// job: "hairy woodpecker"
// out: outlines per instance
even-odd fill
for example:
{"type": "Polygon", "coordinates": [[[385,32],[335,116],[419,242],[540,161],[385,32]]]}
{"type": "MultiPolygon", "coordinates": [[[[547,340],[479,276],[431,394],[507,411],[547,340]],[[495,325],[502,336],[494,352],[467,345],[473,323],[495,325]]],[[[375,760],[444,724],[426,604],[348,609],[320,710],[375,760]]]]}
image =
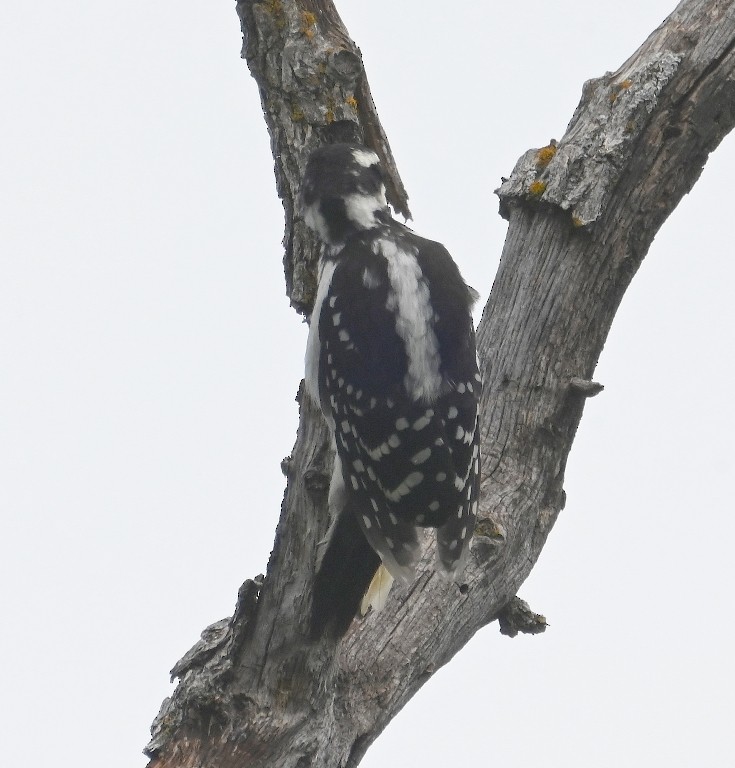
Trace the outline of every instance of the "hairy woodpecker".
{"type": "Polygon", "coordinates": [[[362,145],[334,144],[316,149],[308,160],[300,194],[304,221],[323,240],[316,299],[311,317],[306,356],[306,391],[320,406],[332,431],[336,455],[329,496],[333,521],[317,565],[311,634],[341,636],[348,628],[369,585],[380,593],[369,598],[377,606],[383,601],[393,579],[411,583],[421,551],[417,528],[436,528],[438,569],[453,578],[460,572],[466,560],[477,513],[480,467],[478,405],[481,389],[471,312],[477,294],[463,279],[448,251],[439,243],[424,239],[391,217],[377,154],[362,145]]]}

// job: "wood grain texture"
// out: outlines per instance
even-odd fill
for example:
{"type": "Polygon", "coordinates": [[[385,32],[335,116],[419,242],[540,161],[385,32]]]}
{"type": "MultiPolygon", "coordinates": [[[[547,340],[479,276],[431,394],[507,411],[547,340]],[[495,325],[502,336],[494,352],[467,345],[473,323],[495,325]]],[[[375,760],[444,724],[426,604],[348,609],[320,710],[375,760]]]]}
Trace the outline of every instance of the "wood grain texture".
{"type": "MultiPolygon", "coordinates": [[[[328,526],[326,495],[331,462],[327,432],[316,409],[302,399],[297,441],[286,469],[288,485],[267,574],[243,583],[232,619],[213,625],[174,670],[181,681],[155,720],[148,749],[151,768],[196,766],[294,768],[355,765],[390,720],[436,670],[451,659],[478,629],[501,616],[506,631],[541,631],[545,621],[516,598],[564,504],[564,468],[587,398],[600,391],[592,376],[617,307],[661,224],[695,183],[709,154],[735,125],[735,3],[691,0],[683,3],[616,72],[588,82],[565,135],[556,145],[527,151],[498,191],[501,212],[510,222],[500,267],[477,334],[484,381],[482,432],[484,460],[481,507],[471,561],[461,585],[444,582],[433,572],[433,551],[427,551],[411,589],[397,589],[383,612],[353,625],[342,643],[306,641],[316,549],[328,526]]],[[[393,180],[394,205],[399,209],[407,200],[369,94],[359,53],[329,0],[241,0],[237,6],[244,34],[243,51],[260,90],[275,161],[277,188],[286,212],[285,263],[287,291],[295,307],[308,310],[314,292],[315,245],[293,211],[301,173],[310,148],[341,131],[355,131],[383,156],[393,180]]]]}

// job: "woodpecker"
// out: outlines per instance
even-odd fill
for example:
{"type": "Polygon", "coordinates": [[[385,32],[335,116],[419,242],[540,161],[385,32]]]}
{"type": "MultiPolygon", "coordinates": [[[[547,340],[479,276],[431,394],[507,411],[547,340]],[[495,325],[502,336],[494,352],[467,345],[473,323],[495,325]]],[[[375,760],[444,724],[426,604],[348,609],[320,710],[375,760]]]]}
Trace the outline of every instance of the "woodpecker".
{"type": "Polygon", "coordinates": [[[305,364],[305,391],[320,407],[332,432],[335,460],[328,499],[333,522],[317,562],[312,619],[312,635],[344,635],[372,581],[368,602],[379,608],[393,579],[410,585],[421,553],[418,528],[436,528],[437,569],[455,579],[466,562],[478,508],[480,459],[478,407],[482,383],[478,367],[471,311],[478,294],[466,284],[445,246],[423,238],[392,218],[377,154],[363,145],[334,143],[314,150],[307,163],[301,190],[301,208],[304,221],[323,242],[316,297],[311,317],[305,364]]]}

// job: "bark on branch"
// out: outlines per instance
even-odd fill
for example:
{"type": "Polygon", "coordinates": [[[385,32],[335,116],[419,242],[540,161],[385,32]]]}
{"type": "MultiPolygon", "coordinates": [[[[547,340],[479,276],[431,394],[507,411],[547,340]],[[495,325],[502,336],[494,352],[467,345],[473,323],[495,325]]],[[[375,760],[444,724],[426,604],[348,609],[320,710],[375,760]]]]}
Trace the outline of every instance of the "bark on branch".
{"type": "MultiPolygon", "coordinates": [[[[151,768],[195,766],[355,766],[384,727],[430,676],[455,655],[478,629],[500,616],[508,632],[541,630],[545,621],[513,598],[534,564],[564,503],[563,479],[566,462],[586,399],[602,389],[591,378],[618,304],[663,221],[696,181],[707,158],[735,123],[735,3],[688,0],[679,7],[617,71],[587,82],[567,132],[559,142],[526,152],[498,191],[501,213],[510,221],[501,264],[477,334],[484,377],[482,501],[472,559],[462,585],[444,583],[432,572],[433,553],[427,552],[416,581],[408,591],[398,589],[384,611],[354,625],[341,644],[306,642],[315,551],[327,528],[326,489],[332,460],[320,415],[303,400],[296,446],[287,465],[288,486],[266,576],[243,583],[233,617],[206,629],[201,640],[172,671],[181,681],[156,718],[148,750],[151,768]]],[[[286,212],[285,265],[288,294],[297,310],[308,310],[313,300],[315,248],[293,208],[308,151],[330,136],[360,137],[381,155],[391,178],[393,207],[407,213],[407,198],[373,105],[359,53],[329,0],[242,0],[237,5],[244,36],[243,53],[259,86],[276,164],[277,187],[286,212]]]]}

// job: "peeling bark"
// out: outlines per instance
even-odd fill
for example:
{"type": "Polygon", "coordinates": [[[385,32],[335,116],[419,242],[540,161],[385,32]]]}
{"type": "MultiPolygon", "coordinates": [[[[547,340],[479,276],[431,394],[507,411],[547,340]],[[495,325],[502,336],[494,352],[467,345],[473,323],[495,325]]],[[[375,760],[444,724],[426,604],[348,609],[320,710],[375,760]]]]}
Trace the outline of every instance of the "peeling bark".
{"type": "MultiPolygon", "coordinates": [[[[327,529],[326,495],[331,464],[326,431],[319,415],[304,398],[296,444],[285,469],[288,485],[267,574],[242,584],[233,618],[214,624],[171,672],[181,680],[153,723],[149,768],[256,766],[280,767],[355,766],[384,727],[433,673],[455,655],[479,628],[498,618],[503,632],[542,631],[546,622],[516,597],[564,504],[564,468],[586,400],[603,388],[591,379],[619,302],[664,220],[695,183],[708,156],[735,124],[735,4],[692,0],[683,3],[618,70],[585,84],[579,105],[562,140],[525,153],[498,191],[501,214],[510,222],[500,266],[478,330],[478,344],[484,378],[482,430],[484,460],[481,507],[470,562],[462,584],[445,583],[432,571],[433,552],[428,548],[411,589],[397,589],[383,612],[355,623],[341,643],[306,641],[316,546],[327,529]]],[[[407,212],[407,198],[373,105],[359,53],[329,0],[242,0],[237,4],[244,35],[243,53],[259,86],[275,161],[277,188],[286,212],[285,263],[287,292],[297,310],[308,311],[314,294],[315,244],[293,210],[306,156],[316,144],[336,135],[362,139],[382,156],[391,180],[391,201],[398,212],[407,212]]]]}

